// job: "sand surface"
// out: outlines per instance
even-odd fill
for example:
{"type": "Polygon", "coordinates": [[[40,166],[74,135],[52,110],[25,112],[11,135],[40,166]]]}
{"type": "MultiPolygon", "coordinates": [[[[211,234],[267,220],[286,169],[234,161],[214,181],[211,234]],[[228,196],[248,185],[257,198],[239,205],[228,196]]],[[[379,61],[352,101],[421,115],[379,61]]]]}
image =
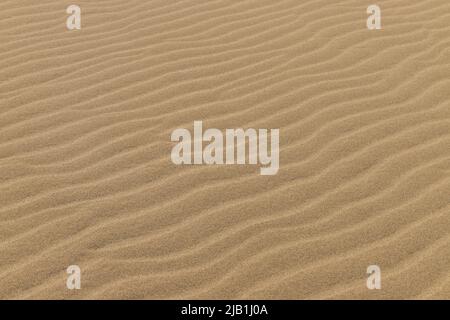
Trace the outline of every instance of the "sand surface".
{"type": "Polygon", "coordinates": [[[382,12],[382,30],[368,31],[366,8],[374,2],[357,0],[144,0],[41,0],[3,0],[0,4],[0,299],[204,298],[211,299],[360,299],[450,298],[450,0],[377,0],[382,12]],[[192,127],[194,120],[201,120],[208,128],[280,128],[280,170],[276,176],[260,176],[258,166],[176,166],[170,160],[172,130],[192,127]],[[66,29],[67,7],[74,3],[82,8],[82,30],[66,29]],[[382,290],[367,290],[367,266],[375,264],[382,269],[382,290]],[[78,265],[82,270],[81,290],[66,289],[67,266],[78,265]]]}

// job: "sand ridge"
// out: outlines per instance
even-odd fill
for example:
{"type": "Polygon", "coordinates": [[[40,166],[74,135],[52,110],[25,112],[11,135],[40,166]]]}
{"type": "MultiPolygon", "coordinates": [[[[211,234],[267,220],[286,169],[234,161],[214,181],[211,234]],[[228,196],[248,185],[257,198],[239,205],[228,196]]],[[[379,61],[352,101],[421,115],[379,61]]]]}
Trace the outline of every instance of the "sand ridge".
{"type": "Polygon", "coordinates": [[[366,30],[368,1],[346,0],[247,0],[55,1],[5,1],[0,4],[0,299],[103,299],[107,298],[168,299],[379,299],[407,299],[450,298],[450,67],[450,4],[447,0],[377,1],[382,10],[382,30],[366,30]],[[200,119],[207,128],[280,128],[280,166],[276,175],[261,176],[256,166],[176,166],[170,160],[172,132],[178,128],[189,128],[200,119]],[[82,30],[66,30],[66,7],[75,3],[82,8],[82,30]],[[374,263],[382,268],[382,290],[366,289],[366,268],[374,263]],[[82,289],[66,289],[66,267],[76,264],[82,269],[82,289]]]}

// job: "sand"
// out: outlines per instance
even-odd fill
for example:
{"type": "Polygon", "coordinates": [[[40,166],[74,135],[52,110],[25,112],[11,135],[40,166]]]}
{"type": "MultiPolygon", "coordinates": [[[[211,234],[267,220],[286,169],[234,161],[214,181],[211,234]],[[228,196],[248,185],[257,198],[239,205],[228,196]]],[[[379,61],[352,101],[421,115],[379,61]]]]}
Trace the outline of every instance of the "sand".
{"type": "Polygon", "coordinates": [[[0,5],[0,299],[415,299],[450,298],[450,2],[446,0],[377,0],[382,12],[382,30],[367,30],[367,7],[374,2],[355,0],[178,0],[75,0],[3,0],[0,5]],[[178,166],[170,161],[172,130],[191,127],[196,119],[209,128],[280,128],[280,167],[277,175],[261,176],[257,165],[208,165],[178,166]],[[73,3],[82,8],[82,30],[66,29],[66,8],[73,3]],[[81,270],[81,290],[66,289],[67,266],[78,265],[81,270]],[[367,266],[381,267],[382,289],[367,289],[367,266]]]}

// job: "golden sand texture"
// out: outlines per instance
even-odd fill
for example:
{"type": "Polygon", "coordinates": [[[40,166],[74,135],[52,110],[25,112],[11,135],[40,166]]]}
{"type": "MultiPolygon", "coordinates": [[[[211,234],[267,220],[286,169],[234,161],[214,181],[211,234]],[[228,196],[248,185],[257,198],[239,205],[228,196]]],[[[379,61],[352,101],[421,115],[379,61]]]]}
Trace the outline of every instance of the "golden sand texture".
{"type": "Polygon", "coordinates": [[[357,299],[450,298],[450,0],[376,0],[382,11],[382,30],[369,31],[366,26],[368,1],[354,0],[72,0],[3,0],[0,9],[0,299],[102,299],[106,298],[185,299],[357,299]],[[177,166],[170,161],[172,130],[191,127],[199,119],[209,128],[280,128],[280,170],[276,176],[260,176],[258,166],[177,166]],[[73,3],[82,8],[82,30],[66,29],[66,8],[73,3]],[[367,266],[377,264],[382,270],[382,290],[367,290],[367,266]],[[66,289],[67,266],[78,265],[82,271],[82,290],[66,289]]]}

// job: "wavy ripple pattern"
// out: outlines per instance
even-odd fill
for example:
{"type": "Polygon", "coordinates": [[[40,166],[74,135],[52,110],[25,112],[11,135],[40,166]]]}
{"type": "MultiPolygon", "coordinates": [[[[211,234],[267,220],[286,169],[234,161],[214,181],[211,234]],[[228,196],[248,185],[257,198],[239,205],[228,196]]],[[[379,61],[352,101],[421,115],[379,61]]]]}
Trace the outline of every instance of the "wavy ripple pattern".
{"type": "Polygon", "coordinates": [[[102,299],[109,298],[162,299],[195,298],[212,299],[450,299],[450,24],[449,0],[381,0],[383,30],[369,32],[365,25],[367,3],[355,0],[264,0],[76,1],[82,9],[82,31],[65,30],[66,8],[72,1],[3,1],[0,5],[0,252],[0,299],[102,299]],[[202,120],[206,126],[217,128],[280,128],[280,172],[274,176],[260,176],[254,166],[174,166],[170,160],[170,131],[183,127],[191,128],[194,120],[202,120]],[[366,289],[366,268],[373,263],[382,268],[382,291],[366,289]],[[82,290],[66,290],[66,268],[74,263],[82,269],[82,290]]]}

